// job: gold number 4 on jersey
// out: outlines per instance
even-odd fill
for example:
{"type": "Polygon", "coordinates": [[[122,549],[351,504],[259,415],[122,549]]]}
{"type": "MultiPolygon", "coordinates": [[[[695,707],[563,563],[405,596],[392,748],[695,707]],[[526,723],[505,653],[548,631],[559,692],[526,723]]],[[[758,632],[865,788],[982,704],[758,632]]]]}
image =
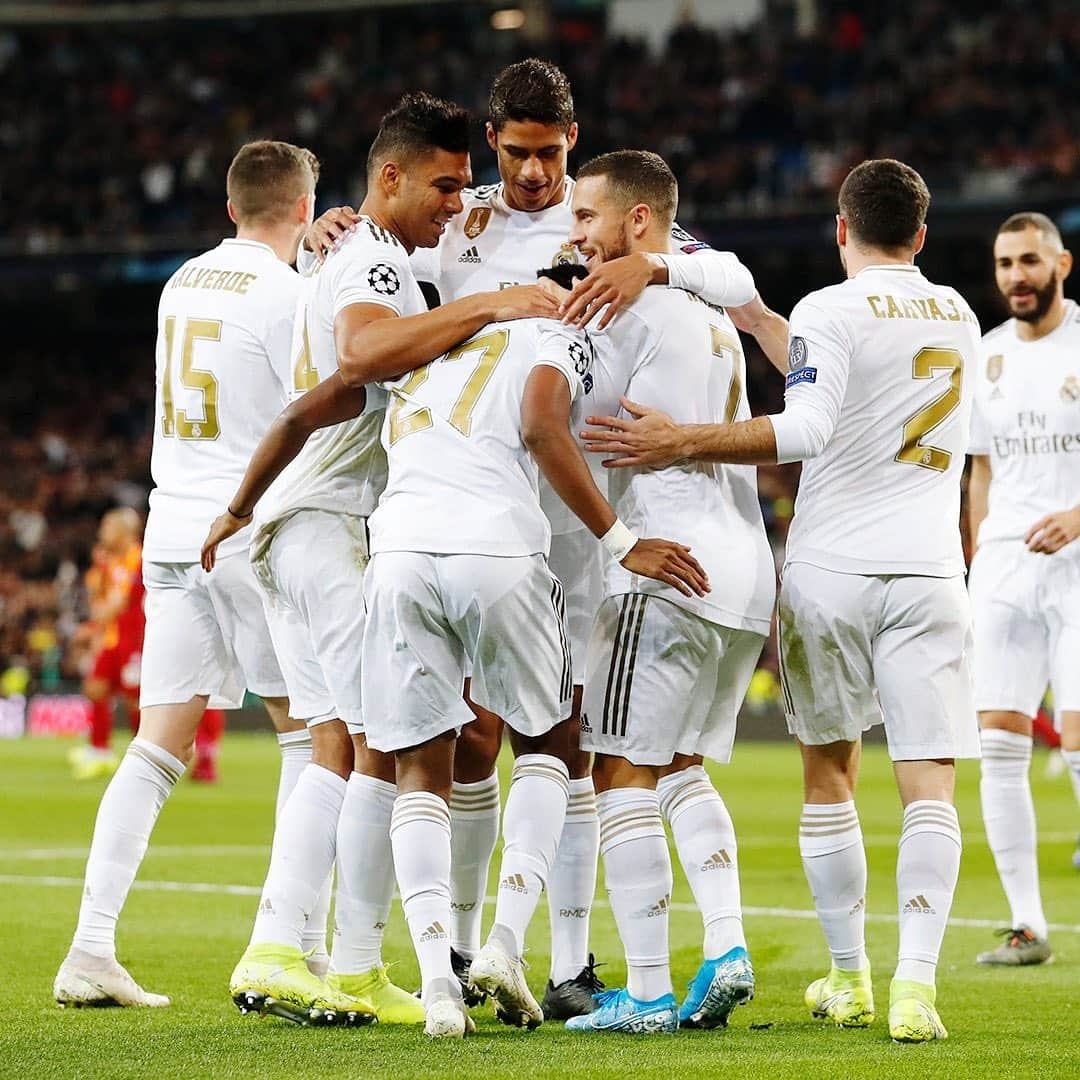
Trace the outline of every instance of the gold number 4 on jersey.
{"type": "Polygon", "coordinates": [[[176,316],[168,316],[165,321],[165,363],[162,390],[163,415],[162,420],[163,435],[188,440],[215,440],[219,434],[218,411],[218,381],[209,371],[194,367],[193,357],[196,340],[220,341],[222,324],[219,320],[188,319],[185,324],[181,350],[181,386],[201,392],[203,399],[203,419],[190,419],[186,410],[174,408],[172,379],[176,316]]]}
{"type": "Polygon", "coordinates": [[[419,408],[403,417],[402,413],[410,398],[429,377],[433,363],[447,363],[472,353],[480,353],[476,366],[467,379],[449,415],[449,423],[467,438],[470,434],[472,414],[498,363],[507,349],[510,330],[505,328],[469,340],[449,351],[441,358],[413,371],[402,386],[391,391],[393,399],[389,407],[389,441],[391,446],[405,436],[434,426],[431,411],[427,406],[419,408]]]}
{"type": "Polygon", "coordinates": [[[920,350],[913,359],[912,377],[917,380],[930,379],[940,371],[949,371],[949,386],[944,392],[909,418],[903,426],[903,443],[894,460],[941,472],[947,470],[952,458],[952,453],[942,448],[921,444],[920,440],[945,421],[959,405],[963,366],[963,357],[956,349],[929,347],[920,350]]]}

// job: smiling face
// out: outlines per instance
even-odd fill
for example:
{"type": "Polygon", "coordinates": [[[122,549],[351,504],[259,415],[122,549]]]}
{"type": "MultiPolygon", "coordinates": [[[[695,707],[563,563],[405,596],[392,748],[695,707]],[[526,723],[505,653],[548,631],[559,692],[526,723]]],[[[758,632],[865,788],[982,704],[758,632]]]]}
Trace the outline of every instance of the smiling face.
{"type": "Polygon", "coordinates": [[[574,223],[569,239],[581,252],[590,271],[600,264],[632,253],[630,219],[633,212],[627,213],[611,195],[607,178],[603,176],[590,176],[578,180],[575,186],[572,206],[574,223]]]}
{"type": "Polygon", "coordinates": [[[1002,232],[996,237],[994,248],[995,277],[998,288],[1012,316],[1024,322],[1038,322],[1045,316],[1055,302],[1063,297],[1062,283],[1069,270],[1068,254],[1062,250],[1059,242],[1035,226],[1030,226],[1019,230],[1002,232]]]}
{"type": "Polygon", "coordinates": [[[506,203],[514,209],[533,212],[555,205],[563,199],[567,165],[567,155],[577,142],[577,124],[573,123],[565,130],[557,126],[530,120],[507,120],[498,131],[490,122],[487,126],[488,145],[497,152],[499,172],[504,185],[506,203]]]}
{"type": "Polygon", "coordinates": [[[390,209],[394,222],[406,244],[411,247],[431,248],[437,245],[449,221],[463,210],[461,190],[472,181],[469,154],[436,149],[429,153],[416,155],[404,167],[389,161],[381,169],[388,190],[390,209]]]}

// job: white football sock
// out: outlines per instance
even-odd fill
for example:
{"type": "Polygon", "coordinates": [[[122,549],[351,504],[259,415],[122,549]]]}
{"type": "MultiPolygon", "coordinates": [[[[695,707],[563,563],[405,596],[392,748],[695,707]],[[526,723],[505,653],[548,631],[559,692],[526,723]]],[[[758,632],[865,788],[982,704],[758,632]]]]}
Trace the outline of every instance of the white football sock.
{"type": "Polygon", "coordinates": [[[301,948],[303,931],[334,863],[338,821],[346,791],[346,780],[330,770],[317,764],[309,764],[303,771],[277,820],[270,863],[249,944],[274,944],[301,948]]]}
{"type": "Polygon", "coordinates": [[[398,795],[394,802],[390,830],[395,869],[404,911],[420,967],[424,995],[435,980],[454,980],[450,959],[450,887],[451,827],[449,807],[439,796],[429,792],[416,791],[398,795]]]}
{"type": "Polygon", "coordinates": [[[319,891],[313,908],[305,924],[301,938],[301,949],[308,955],[309,966],[313,963],[327,963],[327,926],[333,888],[333,870],[331,870],[319,891]]]}
{"type": "Polygon", "coordinates": [[[982,750],[980,792],[984,825],[1000,879],[1011,909],[1012,927],[1028,926],[1037,936],[1046,937],[1047,924],[1042,905],[1038,875],[1036,821],[1029,776],[1032,747],[1032,737],[998,729],[984,729],[981,733],[982,750]]]}
{"type": "Polygon", "coordinates": [[[86,869],[84,891],[72,947],[98,957],[114,959],[116,923],[147,848],[149,838],[161,809],[184,770],[185,765],[168,752],[143,738],[134,737],[100,801],[86,869]]]}
{"type": "Polygon", "coordinates": [[[855,803],[849,801],[837,804],[804,804],[800,822],[799,847],[805,873],[812,893],[819,922],[825,935],[834,966],[844,970],[863,970],[868,964],[865,948],[865,906],[867,867],[862,835],[855,803]]]}
{"type": "Polygon", "coordinates": [[[382,965],[381,951],[384,929],[390,913],[395,880],[390,828],[396,794],[396,785],[353,771],[350,778],[338,825],[337,842],[337,885],[334,940],[330,969],[337,973],[360,974],[382,965]]]}
{"type": "Polygon", "coordinates": [[[1068,766],[1074,790],[1078,803],[1080,803],[1080,750],[1074,750],[1072,751],[1062,750],[1062,757],[1068,766]]]}
{"type": "Polygon", "coordinates": [[[498,840],[500,815],[500,795],[499,778],[496,770],[487,779],[473,783],[453,783],[450,805],[452,828],[451,894],[452,900],[451,931],[453,948],[462,955],[471,958],[479,951],[481,940],[481,925],[491,861],[498,840]]]}
{"type": "Polygon", "coordinates": [[[743,932],[735,830],[728,810],[704,768],[700,766],[692,766],[660,779],[657,788],[661,811],[671,828],[681,863],[692,890],[704,924],[704,959],[718,959],[733,948],[747,946],[743,932]]]}
{"type": "Polygon", "coordinates": [[[668,938],[668,927],[673,873],[656,791],[638,788],[611,789],[597,796],[601,833],[600,843],[610,904],[625,951],[628,975],[627,991],[639,1001],[651,1001],[672,992],[668,938]]]}
{"type": "Polygon", "coordinates": [[[551,934],[550,980],[556,986],[577,976],[588,964],[590,913],[596,887],[599,847],[599,819],[597,814],[595,789],[590,777],[569,780],[569,800],[561,838],[547,887],[551,934]]]}
{"type": "Polygon", "coordinates": [[[275,812],[275,816],[280,815],[282,808],[294,789],[303,770],[311,760],[312,750],[312,738],[308,728],[294,731],[278,733],[277,738],[281,753],[281,760],[275,812]]]}
{"type": "Polygon", "coordinates": [[[961,852],[961,835],[955,808],[949,803],[933,800],[920,800],[911,803],[905,808],[899,846],[896,876],[899,901],[899,952],[895,978],[934,985],[936,967],[958,877],[961,852]]]}
{"type": "Polygon", "coordinates": [[[564,824],[569,795],[569,775],[566,763],[548,754],[527,754],[517,758],[514,764],[503,821],[504,844],[496,903],[495,924],[511,934],[516,945],[516,957],[522,955],[527,928],[548,880],[564,824]]]}

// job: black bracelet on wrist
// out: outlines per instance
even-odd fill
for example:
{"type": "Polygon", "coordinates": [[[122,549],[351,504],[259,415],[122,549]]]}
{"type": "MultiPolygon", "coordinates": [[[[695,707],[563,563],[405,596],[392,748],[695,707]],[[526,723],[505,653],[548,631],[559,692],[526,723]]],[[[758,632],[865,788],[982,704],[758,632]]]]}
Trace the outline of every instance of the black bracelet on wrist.
{"type": "Polygon", "coordinates": [[[238,520],[243,520],[252,516],[251,512],[244,514],[240,514],[236,512],[229,505],[227,508],[227,513],[238,520]]]}

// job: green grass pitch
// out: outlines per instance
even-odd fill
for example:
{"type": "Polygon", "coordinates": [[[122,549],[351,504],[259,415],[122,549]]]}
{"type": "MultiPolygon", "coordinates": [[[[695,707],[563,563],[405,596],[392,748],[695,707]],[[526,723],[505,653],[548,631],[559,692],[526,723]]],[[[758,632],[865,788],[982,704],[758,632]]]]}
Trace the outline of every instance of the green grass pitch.
{"type": "MultiPolygon", "coordinates": [[[[413,1029],[319,1030],[239,1016],[226,993],[230,970],[245,945],[269,852],[278,750],[269,736],[228,736],[222,755],[223,782],[210,788],[184,782],[166,807],[121,922],[119,956],[146,987],[173,997],[166,1010],[59,1010],[51,1000],[51,982],[75,924],[84,859],[102,783],[76,785],[68,779],[64,741],[0,741],[0,838],[3,915],[0,921],[0,1077],[46,1077],[481,1077],[649,1077],[888,1078],[1080,1076],[1080,876],[1069,864],[1078,811],[1067,777],[1044,777],[1045,754],[1037,753],[1032,773],[1041,828],[1042,881],[1057,961],[1048,967],[1010,971],[978,968],[973,955],[994,941],[986,924],[1003,924],[1008,915],[981,828],[975,762],[961,765],[957,800],[966,841],[958,893],[939,971],[939,1006],[951,1038],[940,1044],[900,1047],[889,1042],[884,1017],[896,945],[894,867],[900,813],[888,762],[880,748],[867,749],[859,801],[870,866],[868,942],[874,969],[879,1020],[865,1031],[840,1031],[811,1020],[801,1004],[804,986],[826,970],[826,952],[811,907],[795,844],[801,798],[798,754],[788,744],[739,743],[732,766],[713,771],[738,827],[747,934],[759,984],[755,1002],[735,1013],[730,1029],[656,1037],[572,1035],[553,1022],[532,1033],[502,1028],[487,1007],[475,1011],[480,1031],[462,1044],[433,1044],[413,1029]]],[[[700,960],[700,922],[677,867],[671,933],[676,987],[686,984],[700,960]]],[[[625,973],[611,912],[602,901],[594,911],[592,941],[608,985],[620,985],[625,973]]],[[[397,982],[412,987],[418,973],[397,903],[385,939],[397,982]]],[[[533,924],[529,957],[534,988],[542,989],[547,973],[547,915],[543,904],[533,924]]]]}

